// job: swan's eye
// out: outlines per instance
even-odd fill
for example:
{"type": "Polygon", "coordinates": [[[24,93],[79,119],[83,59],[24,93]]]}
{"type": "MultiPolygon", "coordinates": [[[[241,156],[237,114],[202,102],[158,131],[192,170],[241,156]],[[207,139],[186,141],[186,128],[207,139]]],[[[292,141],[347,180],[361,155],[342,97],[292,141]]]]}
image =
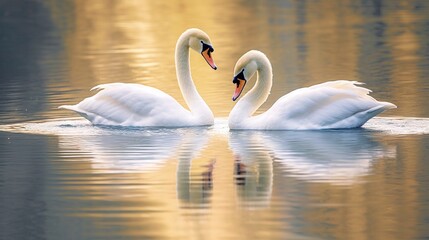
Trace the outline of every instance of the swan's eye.
{"type": "Polygon", "coordinates": [[[242,71],[233,78],[233,83],[236,84],[236,89],[233,96],[232,100],[234,101],[239,97],[245,86],[247,81],[246,80],[244,76],[244,68],[242,71]]]}
{"type": "Polygon", "coordinates": [[[212,46],[203,42],[204,41],[201,41],[202,45],[202,52],[207,51],[205,50],[209,50],[207,52],[210,57],[211,55],[211,53],[215,51],[214,50],[212,46]]]}
{"type": "Polygon", "coordinates": [[[201,41],[202,45],[202,49],[201,54],[210,66],[215,70],[217,69],[216,65],[215,64],[211,55],[211,54],[214,50],[212,46],[201,41]]]}
{"type": "Polygon", "coordinates": [[[244,69],[242,69],[242,70],[239,74],[238,73],[234,79],[239,79],[246,80],[246,78],[244,76],[244,69]]]}
{"type": "Polygon", "coordinates": [[[240,81],[240,80],[243,81],[247,81],[244,76],[244,69],[242,69],[242,71],[236,75],[233,79],[233,83],[238,85],[236,86],[239,87],[240,81]]]}

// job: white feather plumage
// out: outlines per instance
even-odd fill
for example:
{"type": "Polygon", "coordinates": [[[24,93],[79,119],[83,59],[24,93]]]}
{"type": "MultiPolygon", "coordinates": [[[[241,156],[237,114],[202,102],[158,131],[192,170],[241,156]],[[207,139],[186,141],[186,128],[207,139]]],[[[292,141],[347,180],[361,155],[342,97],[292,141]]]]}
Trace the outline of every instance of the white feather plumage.
{"type": "Polygon", "coordinates": [[[396,108],[394,104],[387,102],[380,102],[368,95],[371,91],[363,87],[357,86],[363,84],[355,81],[341,80],[331,81],[308,87],[295,90],[277,100],[270,109],[259,115],[251,116],[267,99],[272,83],[272,72],[271,65],[267,57],[261,52],[252,50],[242,56],[237,63],[235,69],[235,73],[239,73],[244,68],[244,74],[251,77],[255,71],[258,72],[257,84],[239,101],[230,113],[229,122],[229,128],[234,129],[286,130],[334,129],[341,128],[353,128],[360,127],[371,118],[387,109],[396,108]],[[246,67],[250,64],[256,64],[257,66],[253,72],[246,72],[246,67]]]}
{"type": "MultiPolygon", "coordinates": [[[[213,113],[198,93],[192,80],[190,72],[189,59],[189,49],[191,48],[202,53],[204,50],[203,45],[209,46],[210,40],[208,36],[202,31],[198,29],[187,29],[180,37],[176,45],[176,52],[175,57],[178,82],[184,98],[190,109],[189,111],[182,106],[171,96],[155,88],[139,84],[123,83],[114,83],[98,85],[91,89],[98,91],[94,96],[87,98],[75,105],[63,105],[58,108],[68,109],[78,113],[90,121],[94,124],[107,125],[134,126],[163,127],[180,127],[191,126],[212,125],[214,121],[213,113]]],[[[208,57],[207,61],[215,70],[216,68],[210,54],[202,55],[208,57]]]]}

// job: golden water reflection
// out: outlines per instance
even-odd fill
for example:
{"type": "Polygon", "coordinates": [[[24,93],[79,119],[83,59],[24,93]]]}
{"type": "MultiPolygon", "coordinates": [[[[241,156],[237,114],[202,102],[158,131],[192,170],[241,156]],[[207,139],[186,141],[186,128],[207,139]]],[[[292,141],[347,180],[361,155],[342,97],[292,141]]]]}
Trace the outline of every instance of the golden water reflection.
{"type": "MultiPolygon", "coordinates": [[[[198,239],[202,237],[210,239],[248,237],[282,239],[290,237],[330,236],[341,239],[386,238],[397,239],[396,230],[400,228],[401,237],[409,239],[415,234],[418,215],[416,208],[405,205],[417,203],[418,194],[412,186],[417,184],[413,178],[404,179],[392,177],[390,171],[399,166],[397,148],[416,148],[414,143],[401,141],[383,134],[368,131],[312,132],[227,132],[223,134],[189,129],[185,131],[158,132],[136,136],[59,136],[60,152],[62,161],[56,163],[65,199],[74,202],[65,209],[74,217],[89,220],[95,225],[105,228],[112,224],[121,228],[113,233],[119,236],[138,236],[187,239],[198,239]],[[388,139],[387,143],[381,143],[379,138],[388,139]],[[401,222],[401,218],[407,218],[407,223],[401,222]]],[[[408,161],[419,156],[407,156],[408,161]]],[[[405,171],[412,173],[415,169],[405,171]]]]}

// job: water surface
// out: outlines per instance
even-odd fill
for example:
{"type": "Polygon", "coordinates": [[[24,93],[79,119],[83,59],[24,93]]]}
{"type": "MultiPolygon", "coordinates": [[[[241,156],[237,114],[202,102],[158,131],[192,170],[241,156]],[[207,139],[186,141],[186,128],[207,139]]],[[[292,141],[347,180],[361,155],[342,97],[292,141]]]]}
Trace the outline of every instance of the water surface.
{"type": "Polygon", "coordinates": [[[429,162],[429,108],[426,103],[429,92],[429,3],[423,0],[401,1],[327,1],[192,1],[184,2],[168,1],[7,1],[0,3],[0,159],[0,239],[425,239],[429,238],[429,162]],[[371,120],[360,129],[320,131],[228,131],[227,117],[234,104],[231,100],[235,85],[231,83],[233,66],[238,58],[251,48],[266,52],[273,64],[274,85],[268,100],[258,112],[265,111],[281,96],[297,88],[335,79],[349,79],[365,82],[375,98],[394,103],[399,107],[371,120]],[[215,125],[209,127],[166,129],[93,126],[73,113],[57,109],[59,105],[75,103],[93,94],[88,90],[98,84],[113,82],[130,82],[144,84],[163,90],[184,104],[175,76],[174,49],[178,36],[189,27],[199,27],[210,35],[215,49],[213,56],[219,68],[214,72],[197,53],[191,53],[192,74],[198,89],[216,116],[215,125]]]}

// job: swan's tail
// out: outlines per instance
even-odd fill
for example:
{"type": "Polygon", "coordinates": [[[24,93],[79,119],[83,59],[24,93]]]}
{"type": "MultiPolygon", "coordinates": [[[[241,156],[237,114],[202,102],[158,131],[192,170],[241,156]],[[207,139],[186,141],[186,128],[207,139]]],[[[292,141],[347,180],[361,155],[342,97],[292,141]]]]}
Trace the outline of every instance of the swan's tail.
{"type": "Polygon", "coordinates": [[[397,106],[391,103],[387,102],[377,102],[377,105],[369,109],[359,112],[340,121],[330,125],[325,128],[353,128],[360,127],[365,124],[368,120],[372,118],[386,110],[390,109],[397,108],[397,106]]]}
{"type": "Polygon", "coordinates": [[[76,112],[80,112],[79,111],[76,105],[62,105],[57,108],[59,109],[66,109],[71,110],[76,112]]]}
{"type": "Polygon", "coordinates": [[[383,109],[385,110],[397,108],[397,107],[396,105],[389,102],[378,102],[383,105],[383,109]]]}
{"type": "Polygon", "coordinates": [[[377,102],[379,103],[378,106],[374,107],[363,112],[366,116],[365,118],[367,118],[365,122],[371,118],[377,115],[386,110],[391,109],[397,108],[397,106],[389,102],[377,102]]]}
{"type": "Polygon", "coordinates": [[[359,118],[361,123],[360,122],[359,127],[366,123],[368,120],[385,111],[386,110],[390,109],[397,108],[397,106],[391,103],[387,102],[378,102],[379,104],[378,106],[374,107],[363,112],[361,112],[355,115],[356,116],[359,118]]]}
{"type": "Polygon", "coordinates": [[[88,119],[88,114],[84,111],[80,110],[77,106],[78,105],[64,105],[57,107],[60,109],[65,109],[73,111],[88,119]]]}

